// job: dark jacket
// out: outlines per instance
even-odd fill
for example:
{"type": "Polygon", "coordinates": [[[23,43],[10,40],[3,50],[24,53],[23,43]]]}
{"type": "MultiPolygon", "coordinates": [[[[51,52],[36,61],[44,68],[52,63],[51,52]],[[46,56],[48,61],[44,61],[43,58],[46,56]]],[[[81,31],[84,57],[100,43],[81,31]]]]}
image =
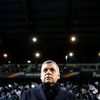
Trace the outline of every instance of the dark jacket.
{"type": "MultiPolygon", "coordinates": [[[[30,89],[24,92],[21,97],[20,100],[49,100],[46,98],[46,94],[44,92],[42,85],[39,86],[35,88],[31,89],[30,89]]],[[[75,100],[74,95],[69,92],[66,91],[60,88],[59,89],[59,90],[57,94],[56,95],[55,100],[75,100]]]]}

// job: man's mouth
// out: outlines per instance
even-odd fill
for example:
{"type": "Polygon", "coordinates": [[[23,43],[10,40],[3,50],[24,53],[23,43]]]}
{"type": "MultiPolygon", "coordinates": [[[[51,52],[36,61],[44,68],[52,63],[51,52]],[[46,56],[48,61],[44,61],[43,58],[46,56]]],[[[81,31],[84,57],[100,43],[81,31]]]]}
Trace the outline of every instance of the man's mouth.
{"type": "Polygon", "coordinates": [[[51,77],[46,77],[45,79],[47,80],[51,80],[53,78],[51,77]]]}

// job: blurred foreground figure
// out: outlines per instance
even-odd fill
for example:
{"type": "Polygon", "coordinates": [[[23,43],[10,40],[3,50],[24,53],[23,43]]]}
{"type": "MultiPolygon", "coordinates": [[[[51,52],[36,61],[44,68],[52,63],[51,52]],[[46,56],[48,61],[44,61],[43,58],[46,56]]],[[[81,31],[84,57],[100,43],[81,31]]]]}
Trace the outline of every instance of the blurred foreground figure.
{"type": "Polygon", "coordinates": [[[74,95],[71,93],[67,91],[60,88],[57,82],[60,78],[60,73],[58,65],[53,61],[52,60],[49,60],[45,61],[42,65],[41,70],[41,74],[40,79],[41,77],[42,84],[35,88],[31,89],[28,90],[23,93],[20,99],[21,100],[75,100],[74,95]]]}

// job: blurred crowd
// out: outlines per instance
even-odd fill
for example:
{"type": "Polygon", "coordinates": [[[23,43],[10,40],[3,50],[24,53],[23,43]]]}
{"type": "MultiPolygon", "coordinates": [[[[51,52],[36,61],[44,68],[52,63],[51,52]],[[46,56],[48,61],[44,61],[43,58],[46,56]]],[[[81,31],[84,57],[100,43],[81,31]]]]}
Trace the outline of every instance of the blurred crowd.
{"type": "Polygon", "coordinates": [[[76,100],[100,100],[100,83],[97,81],[93,83],[86,83],[88,84],[82,83],[84,84],[74,83],[74,84],[70,82],[66,82],[65,87],[63,83],[61,84],[63,84],[62,87],[62,88],[67,90],[71,92],[72,93],[76,94],[75,95],[76,100]]]}
{"type": "MultiPolygon", "coordinates": [[[[75,96],[76,100],[100,100],[100,85],[99,81],[96,81],[92,83],[85,83],[87,84],[83,83],[84,84],[74,83],[69,81],[64,83],[59,83],[59,84],[61,88],[67,90],[65,91],[70,91],[70,92],[75,94],[75,96]]],[[[0,88],[0,100],[19,100],[20,97],[24,91],[30,88],[34,88],[38,86],[40,84],[34,83],[36,82],[24,83],[25,84],[21,83],[14,82],[14,83],[7,84],[5,85],[1,85],[0,88]]]]}
{"type": "Polygon", "coordinates": [[[14,83],[7,84],[5,85],[1,85],[0,88],[0,100],[19,100],[20,97],[23,92],[24,91],[30,88],[36,88],[34,87],[38,86],[38,84],[33,82],[27,84],[25,83],[18,83],[14,82],[14,83]]]}
{"type": "MultiPolygon", "coordinates": [[[[40,71],[41,67],[41,64],[35,65],[37,64],[4,64],[0,66],[0,72],[8,73],[13,72],[27,72],[40,71]]],[[[65,73],[63,72],[75,71],[80,71],[81,70],[79,66],[74,66],[76,67],[71,66],[67,66],[63,64],[61,64],[59,65],[60,71],[61,72],[65,73]]],[[[86,68],[86,67],[85,66],[85,68],[86,68]]]]}
{"type": "Polygon", "coordinates": [[[5,64],[1,66],[0,67],[0,72],[8,73],[13,72],[34,72],[32,71],[36,69],[36,68],[34,64],[28,64],[30,65],[26,64],[5,64]]]}

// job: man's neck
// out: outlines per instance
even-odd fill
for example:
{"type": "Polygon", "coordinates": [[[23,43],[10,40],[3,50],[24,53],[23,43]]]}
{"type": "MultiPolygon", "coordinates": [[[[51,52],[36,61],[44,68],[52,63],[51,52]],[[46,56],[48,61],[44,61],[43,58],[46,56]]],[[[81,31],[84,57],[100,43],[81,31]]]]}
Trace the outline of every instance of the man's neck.
{"type": "Polygon", "coordinates": [[[51,87],[57,84],[58,83],[42,83],[49,87],[51,87]]]}

